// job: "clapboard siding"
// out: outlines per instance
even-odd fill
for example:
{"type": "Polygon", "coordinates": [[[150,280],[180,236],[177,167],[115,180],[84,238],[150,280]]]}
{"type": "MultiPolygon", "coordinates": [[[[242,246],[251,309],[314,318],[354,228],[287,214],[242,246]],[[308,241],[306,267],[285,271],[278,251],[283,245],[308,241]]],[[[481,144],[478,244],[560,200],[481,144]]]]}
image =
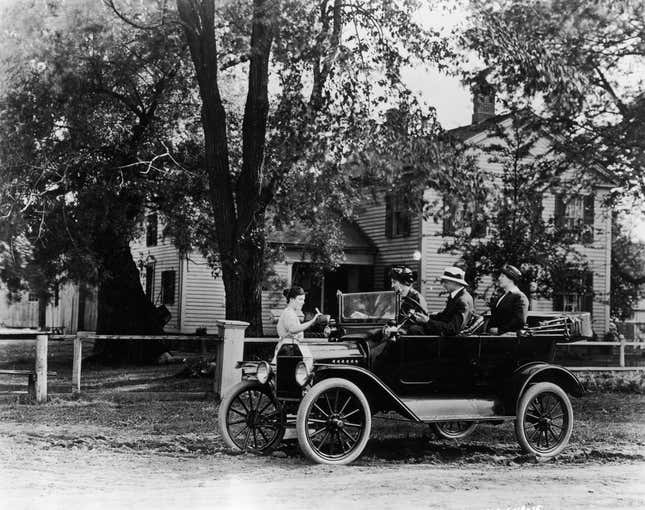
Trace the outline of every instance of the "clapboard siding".
{"type": "MultiPolygon", "coordinates": [[[[611,215],[604,203],[608,190],[602,186],[595,186],[591,191],[594,195],[594,242],[588,245],[576,245],[577,250],[586,257],[594,274],[593,286],[594,298],[592,317],[594,330],[600,335],[607,330],[609,321],[610,268],[611,264],[611,215]]],[[[440,310],[446,301],[443,290],[437,279],[445,267],[457,263],[459,259],[459,254],[439,253],[440,249],[449,239],[442,236],[442,223],[440,218],[436,221],[431,217],[423,221],[421,232],[421,251],[422,255],[421,282],[422,293],[428,302],[430,310],[440,310]]],[[[475,296],[475,307],[478,312],[487,312],[487,304],[490,297],[491,280],[489,276],[481,282],[475,296]]],[[[555,207],[555,196],[547,193],[543,198],[543,214],[545,219],[553,218],[555,207]]],[[[531,309],[537,311],[553,311],[553,299],[533,299],[531,303],[531,309]]],[[[480,168],[495,175],[501,172],[501,166],[496,163],[489,163],[487,156],[478,157],[480,168]]],[[[424,197],[428,203],[441,204],[441,196],[436,191],[427,190],[424,197]]],[[[545,142],[541,141],[536,152],[543,152],[547,150],[545,142]]],[[[479,136],[476,141],[483,144],[485,137],[479,136]]]]}
{"type": "Polygon", "coordinates": [[[176,332],[185,330],[181,324],[181,287],[182,263],[178,250],[173,244],[170,238],[163,236],[163,223],[160,219],[157,231],[157,246],[146,246],[146,238],[145,233],[130,244],[132,256],[140,271],[140,277],[142,285],[145,291],[145,264],[154,260],[153,296],[149,296],[151,302],[156,306],[161,306],[161,275],[163,271],[175,271],[175,283],[174,304],[165,304],[172,316],[163,330],[170,332],[176,332]]]}
{"type": "Polygon", "coordinates": [[[414,258],[414,253],[421,249],[420,235],[421,227],[421,217],[412,217],[410,228],[410,235],[405,237],[387,238],[385,234],[385,193],[378,193],[375,198],[362,206],[357,221],[363,232],[367,235],[378,250],[374,264],[374,280],[375,289],[382,289],[390,286],[386,279],[385,271],[394,264],[404,264],[419,270],[421,265],[414,258]]]}
{"type": "Polygon", "coordinates": [[[185,262],[183,274],[182,303],[183,308],[181,332],[194,333],[197,328],[206,328],[210,332],[217,332],[216,320],[225,319],[225,294],[224,285],[221,277],[215,277],[210,267],[204,257],[193,251],[185,262]]]}

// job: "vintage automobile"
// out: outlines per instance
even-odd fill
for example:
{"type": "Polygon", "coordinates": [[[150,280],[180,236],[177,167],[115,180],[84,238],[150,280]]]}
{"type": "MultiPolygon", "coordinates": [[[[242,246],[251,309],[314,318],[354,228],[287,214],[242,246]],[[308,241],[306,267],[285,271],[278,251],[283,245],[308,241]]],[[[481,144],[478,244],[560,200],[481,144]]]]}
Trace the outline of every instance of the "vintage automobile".
{"type": "Polygon", "coordinates": [[[324,464],[345,464],[359,458],[369,440],[373,414],[395,412],[407,419],[430,424],[441,437],[459,439],[469,435],[480,422],[495,423],[514,421],[516,437],[523,451],[541,458],[550,458],[560,453],[568,443],[573,428],[573,414],[569,395],[580,396],[584,391],[573,373],[553,363],[555,344],[591,336],[589,315],[555,313],[529,317],[529,327],[519,333],[492,335],[484,333],[481,317],[471,322],[462,334],[452,337],[407,334],[405,321],[398,325],[393,322],[399,311],[399,296],[392,291],[338,294],[339,310],[336,323],[326,328],[327,338],[282,344],[278,351],[275,365],[265,361],[245,361],[237,364],[242,371],[242,381],[230,390],[221,401],[218,420],[222,435],[229,448],[266,454],[280,443],[287,427],[295,427],[300,448],[309,459],[324,464]]]}

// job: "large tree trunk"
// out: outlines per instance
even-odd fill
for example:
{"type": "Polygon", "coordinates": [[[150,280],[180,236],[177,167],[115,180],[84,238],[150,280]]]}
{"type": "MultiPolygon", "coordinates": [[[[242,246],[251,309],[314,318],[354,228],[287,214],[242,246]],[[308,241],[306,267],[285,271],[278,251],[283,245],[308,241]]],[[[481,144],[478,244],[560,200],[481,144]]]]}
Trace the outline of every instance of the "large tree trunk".
{"type": "MultiPolygon", "coordinates": [[[[126,240],[105,234],[96,250],[102,255],[104,272],[100,280],[98,292],[97,334],[158,334],[163,332],[163,326],[155,307],[145,294],[140,283],[138,271],[126,240]]],[[[139,363],[154,362],[160,354],[167,350],[160,341],[134,340],[105,340],[96,342],[94,352],[98,358],[108,361],[123,361],[139,363]]]]}
{"type": "Polygon", "coordinates": [[[246,333],[252,335],[262,335],[261,289],[264,263],[265,211],[268,201],[263,195],[263,177],[262,173],[268,108],[268,68],[277,4],[266,0],[253,0],[253,13],[249,63],[249,87],[244,111],[241,171],[235,183],[231,172],[226,127],[226,116],[218,85],[218,51],[216,38],[214,2],[207,0],[199,2],[177,0],[178,11],[184,25],[202,101],[201,117],[205,144],[205,164],[209,179],[209,192],[216,226],[217,244],[226,294],[226,318],[247,321],[251,324],[246,333]]]}
{"type": "MultiPolygon", "coordinates": [[[[222,260],[223,278],[226,294],[226,319],[247,321],[250,325],[246,331],[247,336],[262,336],[262,287],[264,264],[264,229],[257,231],[252,238],[239,244],[232,260],[222,260]]],[[[257,221],[264,221],[264,214],[257,214],[257,221]]]]}

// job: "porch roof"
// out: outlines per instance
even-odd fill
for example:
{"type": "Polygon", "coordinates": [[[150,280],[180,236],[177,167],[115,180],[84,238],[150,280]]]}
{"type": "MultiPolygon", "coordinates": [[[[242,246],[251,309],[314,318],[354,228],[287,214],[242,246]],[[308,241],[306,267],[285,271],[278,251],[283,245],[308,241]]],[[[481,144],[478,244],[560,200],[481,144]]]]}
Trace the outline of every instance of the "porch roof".
{"type": "MultiPolygon", "coordinates": [[[[364,253],[375,253],[378,251],[376,247],[369,238],[356,223],[345,221],[341,223],[341,231],[343,248],[345,252],[364,253]]],[[[304,248],[311,246],[310,237],[312,231],[297,220],[294,225],[284,230],[277,230],[273,231],[268,234],[268,242],[274,244],[278,244],[290,247],[304,248]]]]}

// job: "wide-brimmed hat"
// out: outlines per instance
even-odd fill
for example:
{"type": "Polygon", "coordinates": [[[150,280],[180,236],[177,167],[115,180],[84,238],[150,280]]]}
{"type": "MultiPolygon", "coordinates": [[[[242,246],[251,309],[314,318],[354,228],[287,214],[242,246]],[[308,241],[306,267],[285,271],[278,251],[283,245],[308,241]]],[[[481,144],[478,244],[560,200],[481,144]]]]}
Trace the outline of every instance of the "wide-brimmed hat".
{"type": "Polygon", "coordinates": [[[520,281],[522,277],[522,274],[520,270],[514,266],[509,264],[506,264],[501,268],[500,273],[505,275],[514,282],[520,281]]]}
{"type": "Polygon", "coordinates": [[[414,272],[409,267],[405,266],[394,266],[390,271],[390,278],[393,280],[398,281],[404,284],[409,285],[413,283],[416,279],[414,272]]]}
{"type": "Polygon", "coordinates": [[[445,267],[443,274],[440,278],[443,282],[444,280],[453,282],[464,286],[468,285],[465,279],[465,272],[461,269],[457,267],[445,267]]]}

